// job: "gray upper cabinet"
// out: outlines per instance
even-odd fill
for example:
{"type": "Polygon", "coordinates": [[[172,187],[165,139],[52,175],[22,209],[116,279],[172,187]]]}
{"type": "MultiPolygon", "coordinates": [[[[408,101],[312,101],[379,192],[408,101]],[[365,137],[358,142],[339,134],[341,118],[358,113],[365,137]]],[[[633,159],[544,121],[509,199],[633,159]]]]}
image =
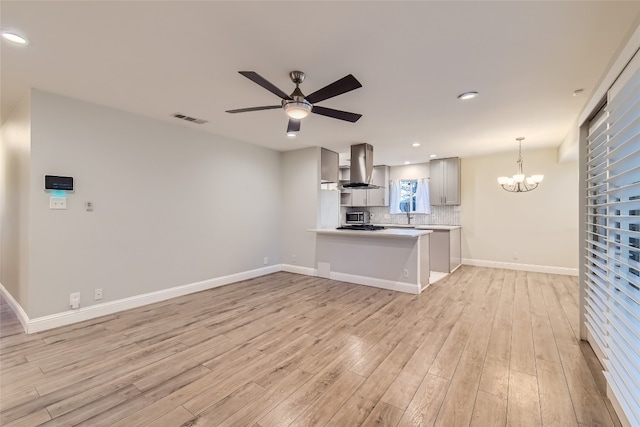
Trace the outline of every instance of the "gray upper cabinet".
{"type": "Polygon", "coordinates": [[[338,153],[332,151],[321,147],[321,183],[337,183],[339,179],[339,157],[338,153]]]}
{"type": "Polygon", "coordinates": [[[363,207],[368,206],[367,201],[367,196],[368,190],[358,189],[351,189],[351,206],[358,207],[363,207]]]}
{"type": "MultiPolygon", "coordinates": [[[[371,184],[381,188],[375,189],[345,189],[341,190],[341,206],[364,207],[389,206],[389,190],[390,168],[391,167],[384,165],[374,167],[372,173],[371,184]]],[[[344,183],[349,181],[349,168],[340,167],[341,176],[339,182],[344,183]]]]}
{"type": "Polygon", "coordinates": [[[389,206],[389,190],[390,166],[374,166],[372,173],[372,184],[381,188],[366,190],[367,196],[367,202],[366,206],[389,206]]]}
{"type": "Polygon", "coordinates": [[[437,159],[429,161],[430,177],[430,205],[460,205],[460,177],[461,161],[457,156],[452,158],[437,159]]]}

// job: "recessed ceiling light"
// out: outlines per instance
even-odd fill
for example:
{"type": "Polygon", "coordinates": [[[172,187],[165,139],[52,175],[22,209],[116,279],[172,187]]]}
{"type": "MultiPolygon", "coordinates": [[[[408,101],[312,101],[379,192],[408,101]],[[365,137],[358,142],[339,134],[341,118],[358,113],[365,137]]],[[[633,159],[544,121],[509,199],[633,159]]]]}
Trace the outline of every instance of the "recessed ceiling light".
{"type": "Polygon", "coordinates": [[[404,164],[407,165],[411,163],[410,161],[405,161],[404,164]]]}
{"type": "Polygon", "coordinates": [[[458,97],[458,99],[462,100],[466,100],[474,98],[478,96],[479,94],[478,92],[474,91],[471,91],[460,94],[458,97]]]}
{"type": "Polygon", "coordinates": [[[582,94],[584,91],[584,89],[578,89],[573,92],[573,96],[576,97],[582,95],[582,94]]]}
{"type": "Polygon", "coordinates": [[[421,144],[418,142],[416,142],[411,145],[414,147],[419,147],[421,144]]]}
{"type": "Polygon", "coordinates": [[[24,37],[20,35],[13,32],[3,31],[2,30],[1,34],[3,38],[13,43],[17,44],[24,45],[28,44],[28,40],[24,37]]]}
{"type": "Polygon", "coordinates": [[[297,132],[291,131],[290,131],[286,133],[287,137],[290,138],[295,138],[297,136],[297,132]]]}
{"type": "Polygon", "coordinates": [[[432,158],[436,158],[437,156],[437,154],[432,154],[428,157],[432,158]]]}

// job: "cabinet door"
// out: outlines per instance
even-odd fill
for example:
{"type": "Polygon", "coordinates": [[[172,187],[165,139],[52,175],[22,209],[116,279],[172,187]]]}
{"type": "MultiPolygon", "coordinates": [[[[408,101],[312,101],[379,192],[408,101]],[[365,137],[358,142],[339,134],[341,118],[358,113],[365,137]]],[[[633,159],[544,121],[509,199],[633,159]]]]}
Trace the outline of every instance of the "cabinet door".
{"type": "Polygon", "coordinates": [[[339,170],[338,165],[339,161],[339,157],[338,153],[328,150],[324,148],[321,148],[321,183],[337,183],[339,180],[339,170]]]}
{"type": "Polygon", "coordinates": [[[367,190],[359,189],[352,189],[351,192],[351,206],[356,207],[363,207],[367,206],[367,190]]]}
{"type": "Polygon", "coordinates": [[[431,205],[440,205],[444,204],[444,164],[443,160],[439,159],[437,160],[432,160],[429,162],[430,176],[429,182],[430,202],[431,205]]]}
{"type": "Polygon", "coordinates": [[[460,158],[454,157],[456,158],[451,158],[443,159],[444,169],[443,168],[444,180],[444,186],[443,193],[445,205],[460,205],[460,158]]]}
{"type": "Polygon", "coordinates": [[[372,177],[372,184],[382,188],[367,190],[367,206],[389,206],[389,174],[390,170],[389,166],[377,166],[373,168],[372,177]]]}
{"type": "Polygon", "coordinates": [[[460,158],[449,158],[433,160],[429,162],[430,172],[430,199],[431,205],[460,205],[460,158]]]}
{"type": "Polygon", "coordinates": [[[388,197],[385,197],[385,191],[384,187],[379,189],[373,189],[367,190],[367,206],[389,206],[388,197]]]}
{"type": "Polygon", "coordinates": [[[450,235],[449,231],[438,230],[434,230],[429,236],[430,244],[430,267],[432,271],[447,273],[451,273],[450,264],[450,235]]]}
{"type": "Polygon", "coordinates": [[[340,205],[343,206],[352,206],[351,192],[350,191],[342,190],[340,193],[340,205]]]}
{"type": "Polygon", "coordinates": [[[449,272],[454,270],[461,265],[461,230],[460,228],[449,231],[450,241],[449,245],[450,249],[450,265],[449,272]]]}

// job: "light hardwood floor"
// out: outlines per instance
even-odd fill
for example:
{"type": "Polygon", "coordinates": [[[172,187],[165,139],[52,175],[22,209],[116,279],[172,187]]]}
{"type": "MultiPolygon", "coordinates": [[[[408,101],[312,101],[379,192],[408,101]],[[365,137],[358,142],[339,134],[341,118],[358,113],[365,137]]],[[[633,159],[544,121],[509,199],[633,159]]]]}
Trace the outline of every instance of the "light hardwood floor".
{"type": "Polygon", "coordinates": [[[578,284],[573,277],[464,266],[417,296],[288,273],[278,273],[65,327],[26,336],[3,300],[1,305],[0,372],[0,423],[4,426],[68,425],[99,426],[361,426],[620,426],[605,395],[602,370],[588,344],[578,341],[578,284]]]}

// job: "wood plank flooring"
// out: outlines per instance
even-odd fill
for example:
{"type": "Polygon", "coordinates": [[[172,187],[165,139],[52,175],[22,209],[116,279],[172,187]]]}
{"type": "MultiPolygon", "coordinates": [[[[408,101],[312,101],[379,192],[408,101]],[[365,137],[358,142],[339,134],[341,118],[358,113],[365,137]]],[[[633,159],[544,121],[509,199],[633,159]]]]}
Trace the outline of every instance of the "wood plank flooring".
{"type": "Polygon", "coordinates": [[[0,424],[4,426],[293,426],[528,426],[620,426],[607,398],[601,368],[589,345],[578,340],[578,282],[572,277],[464,266],[417,296],[290,273],[278,273],[33,335],[25,335],[5,301],[0,302],[0,424]]]}

